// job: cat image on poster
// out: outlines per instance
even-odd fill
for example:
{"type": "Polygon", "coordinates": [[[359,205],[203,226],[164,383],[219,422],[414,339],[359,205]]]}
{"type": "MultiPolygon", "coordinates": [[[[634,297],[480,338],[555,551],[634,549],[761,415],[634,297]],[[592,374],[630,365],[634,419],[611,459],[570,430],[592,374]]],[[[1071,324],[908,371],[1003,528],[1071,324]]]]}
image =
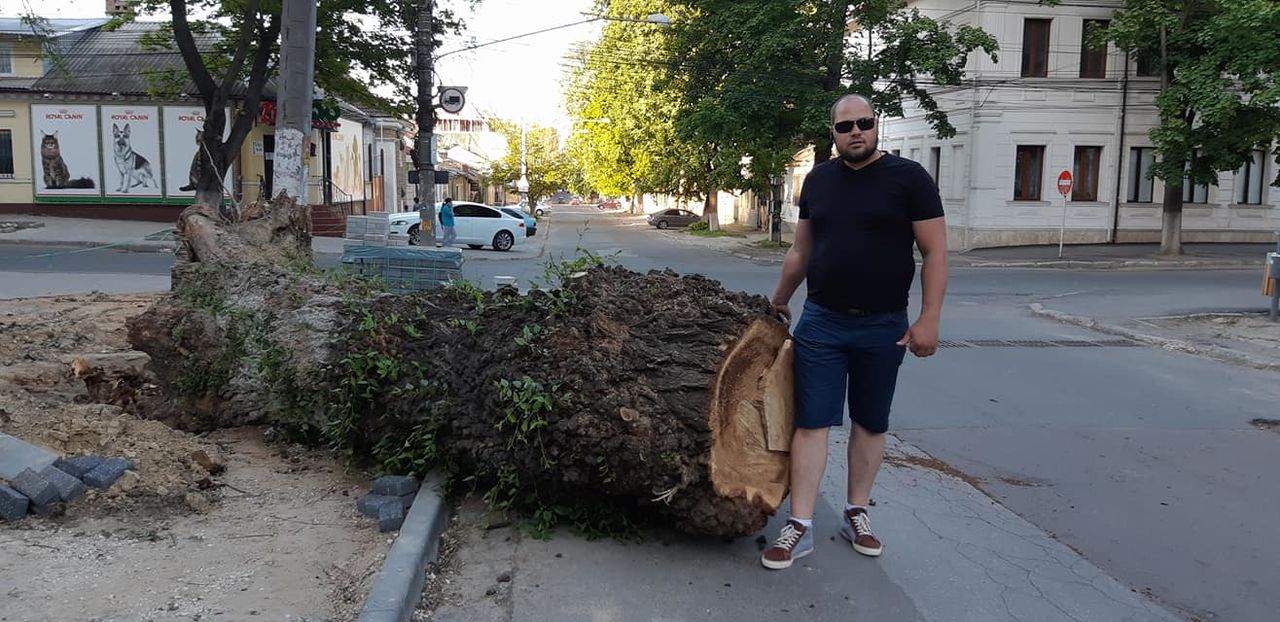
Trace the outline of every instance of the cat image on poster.
{"type": "Polygon", "coordinates": [[[159,188],[149,160],[133,150],[130,138],[130,125],[126,123],[122,129],[113,123],[113,152],[115,163],[120,173],[120,183],[117,192],[128,193],[131,188],[139,186],[159,188]]]}
{"type": "Polygon", "coordinates": [[[42,131],[41,152],[43,171],[43,177],[46,189],[90,189],[95,188],[94,180],[84,177],[72,179],[66,163],[62,156],[56,130],[53,134],[47,134],[42,131]]]}
{"type": "Polygon", "coordinates": [[[200,177],[200,153],[202,148],[203,134],[203,130],[196,130],[196,136],[195,141],[196,147],[196,151],[193,156],[189,171],[189,183],[179,188],[180,191],[186,192],[193,191],[197,188],[200,177]]]}

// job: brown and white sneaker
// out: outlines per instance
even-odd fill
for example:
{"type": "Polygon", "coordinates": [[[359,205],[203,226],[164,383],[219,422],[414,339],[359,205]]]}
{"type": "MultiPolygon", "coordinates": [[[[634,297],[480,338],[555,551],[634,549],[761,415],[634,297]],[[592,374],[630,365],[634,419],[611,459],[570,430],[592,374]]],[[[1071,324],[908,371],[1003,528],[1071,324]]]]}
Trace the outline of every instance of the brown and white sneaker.
{"type": "Polygon", "coordinates": [[[782,528],[779,536],[771,546],[765,550],[761,558],[761,562],[764,567],[771,569],[782,569],[789,568],[795,560],[810,554],[814,551],[814,540],[811,529],[794,520],[789,520],[782,528]]]}
{"type": "Polygon", "coordinates": [[[841,536],[850,542],[854,550],[863,555],[875,557],[881,555],[883,550],[882,544],[872,532],[868,515],[865,509],[859,508],[852,508],[845,513],[845,519],[840,531],[841,536]]]}

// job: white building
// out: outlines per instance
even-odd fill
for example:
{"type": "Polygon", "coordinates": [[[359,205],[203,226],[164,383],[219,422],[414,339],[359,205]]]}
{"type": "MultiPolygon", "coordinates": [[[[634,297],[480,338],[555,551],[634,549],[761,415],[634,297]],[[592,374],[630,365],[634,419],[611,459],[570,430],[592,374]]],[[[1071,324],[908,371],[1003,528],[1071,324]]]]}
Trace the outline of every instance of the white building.
{"type": "MultiPolygon", "coordinates": [[[[935,177],[946,207],[952,248],[1058,243],[1065,203],[1055,183],[1061,171],[1072,171],[1076,186],[1065,202],[1067,243],[1159,241],[1163,183],[1144,177],[1155,155],[1148,133],[1159,121],[1154,103],[1160,79],[1114,46],[1095,51],[1084,45],[1085,30],[1105,23],[1122,3],[1117,0],[1094,0],[1043,6],[1034,1],[919,0],[909,4],[934,19],[978,26],[999,39],[998,63],[981,53],[971,55],[964,86],[932,90],[958,132],[954,139],[939,140],[917,107],[908,106],[904,119],[884,119],[879,147],[921,163],[935,177]]],[[[1275,161],[1264,151],[1256,151],[1252,162],[1238,171],[1222,173],[1217,186],[1186,188],[1182,239],[1187,242],[1269,242],[1280,225],[1280,190],[1269,185],[1275,178],[1275,161]]]]}

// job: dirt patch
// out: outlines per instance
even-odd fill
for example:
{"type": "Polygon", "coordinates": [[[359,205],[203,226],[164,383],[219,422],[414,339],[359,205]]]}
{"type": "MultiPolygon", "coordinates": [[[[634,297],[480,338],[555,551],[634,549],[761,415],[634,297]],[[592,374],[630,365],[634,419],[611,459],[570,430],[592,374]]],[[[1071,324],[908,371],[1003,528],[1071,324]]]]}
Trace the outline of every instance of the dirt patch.
{"type": "Polygon", "coordinates": [[[0,234],[8,234],[27,229],[38,228],[44,227],[44,223],[29,221],[0,221],[0,234]]]}
{"type": "Polygon", "coordinates": [[[1280,323],[1272,323],[1266,314],[1199,314],[1188,316],[1153,318],[1144,318],[1142,322],[1160,329],[1168,336],[1200,344],[1207,344],[1244,352],[1259,358],[1280,361],[1280,323]]]}
{"type": "Polygon", "coordinates": [[[910,466],[934,471],[964,481],[980,491],[986,493],[982,480],[961,471],[949,464],[932,456],[910,455],[886,455],[883,462],[896,466],[910,466]]]}
{"type": "Polygon", "coordinates": [[[73,374],[73,362],[114,370],[142,369],[146,356],[128,349],[123,320],[140,312],[154,296],[89,295],[0,301],[0,430],[61,453],[127,457],[136,467],[108,491],[93,490],[67,507],[65,516],[0,524],[0,550],[4,550],[5,621],[92,620],[100,621],[249,619],[354,620],[391,539],[355,511],[355,498],[367,490],[368,475],[350,471],[328,453],[265,443],[261,428],[238,428],[194,436],[132,415],[116,405],[88,403],[84,379],[73,374]]]}
{"type": "Polygon", "coordinates": [[[1280,420],[1274,419],[1268,419],[1258,418],[1250,421],[1252,425],[1262,430],[1280,433],[1280,420]]]}

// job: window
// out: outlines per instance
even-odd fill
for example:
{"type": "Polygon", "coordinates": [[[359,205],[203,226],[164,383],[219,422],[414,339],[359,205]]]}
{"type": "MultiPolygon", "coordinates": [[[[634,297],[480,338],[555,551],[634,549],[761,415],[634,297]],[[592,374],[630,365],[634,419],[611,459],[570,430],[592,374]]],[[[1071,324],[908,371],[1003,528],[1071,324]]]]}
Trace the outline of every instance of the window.
{"type": "Polygon", "coordinates": [[[932,147],[931,150],[930,173],[935,183],[935,187],[940,186],[940,171],[941,149],[940,147],[932,147]]]}
{"type": "Polygon", "coordinates": [[[1241,204],[1261,204],[1265,164],[1265,153],[1260,150],[1254,150],[1247,161],[1236,173],[1236,201],[1241,204]]]}
{"type": "Polygon", "coordinates": [[[1017,146],[1016,167],[1014,194],[1014,200],[1023,201],[1039,201],[1041,197],[1044,155],[1045,146],[1017,146]]]}
{"type": "Polygon", "coordinates": [[[1071,201],[1098,201],[1099,180],[1102,146],[1076,146],[1074,154],[1073,186],[1072,188],[1071,201]]]}
{"type": "Polygon", "coordinates": [[[12,137],[12,130],[4,129],[0,131],[0,178],[5,178],[10,179],[14,177],[14,163],[12,137]]]}
{"type": "Polygon", "coordinates": [[[1106,78],[1107,44],[1095,48],[1090,46],[1090,40],[1098,32],[1105,30],[1110,23],[1106,20],[1084,20],[1081,47],[1080,78],[1106,78]]]}
{"type": "Polygon", "coordinates": [[[920,149],[911,149],[909,159],[915,162],[920,162],[920,149]]]}
{"type": "Polygon", "coordinates": [[[1154,162],[1154,148],[1144,147],[1136,147],[1131,149],[1129,177],[1129,188],[1128,201],[1134,203],[1149,203],[1153,202],[1154,179],[1150,177],[1150,172],[1154,162]]]}
{"type": "Polygon", "coordinates": [[[14,75],[14,69],[12,49],[7,46],[0,45],[0,75],[14,75]]]}
{"type": "Polygon", "coordinates": [[[1049,37],[1051,20],[1043,19],[1026,19],[1024,23],[1024,32],[1021,77],[1047,77],[1049,51],[1049,37]]]}
{"type": "MultiPolygon", "coordinates": [[[[1191,179],[1189,174],[1191,167],[1191,163],[1187,165],[1188,175],[1184,178],[1183,189],[1183,199],[1184,203],[1208,203],[1209,189],[1209,184],[1195,184],[1191,179]]],[[[1193,162],[1199,155],[1197,151],[1192,157],[1193,162]]]]}
{"type": "Polygon", "coordinates": [[[899,149],[893,149],[891,152],[892,155],[896,157],[900,157],[901,155],[901,150],[899,149]]]}
{"type": "Polygon", "coordinates": [[[1140,77],[1158,77],[1159,75],[1157,64],[1153,55],[1146,55],[1139,53],[1136,60],[1136,75],[1140,77]]]}

